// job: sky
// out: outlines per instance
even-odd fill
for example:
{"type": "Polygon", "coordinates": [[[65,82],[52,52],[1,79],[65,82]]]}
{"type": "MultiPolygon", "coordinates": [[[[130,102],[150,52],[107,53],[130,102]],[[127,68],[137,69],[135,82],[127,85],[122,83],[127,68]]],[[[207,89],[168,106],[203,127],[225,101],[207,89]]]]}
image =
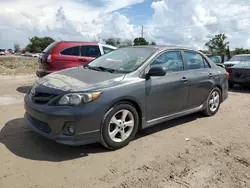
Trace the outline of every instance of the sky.
{"type": "Polygon", "coordinates": [[[34,36],[42,37],[47,36],[54,38],[55,40],[100,41],[112,37],[131,40],[141,36],[141,26],[143,25],[143,33],[146,40],[155,42],[162,45],[177,45],[201,49],[205,49],[204,44],[216,34],[225,33],[228,37],[231,49],[238,47],[250,48],[250,0],[59,0],[45,0],[41,1],[29,0],[0,0],[0,48],[13,48],[14,44],[18,43],[21,47],[25,47],[28,43],[30,38],[34,36]]]}

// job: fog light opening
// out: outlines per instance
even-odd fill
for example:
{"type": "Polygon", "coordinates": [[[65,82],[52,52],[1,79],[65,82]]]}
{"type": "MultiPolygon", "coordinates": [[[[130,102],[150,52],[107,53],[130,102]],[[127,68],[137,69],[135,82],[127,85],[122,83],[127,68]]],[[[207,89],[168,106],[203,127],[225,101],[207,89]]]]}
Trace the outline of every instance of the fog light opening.
{"type": "Polygon", "coordinates": [[[63,134],[67,136],[71,136],[75,134],[75,123],[69,122],[67,123],[66,123],[63,129],[63,134]]]}

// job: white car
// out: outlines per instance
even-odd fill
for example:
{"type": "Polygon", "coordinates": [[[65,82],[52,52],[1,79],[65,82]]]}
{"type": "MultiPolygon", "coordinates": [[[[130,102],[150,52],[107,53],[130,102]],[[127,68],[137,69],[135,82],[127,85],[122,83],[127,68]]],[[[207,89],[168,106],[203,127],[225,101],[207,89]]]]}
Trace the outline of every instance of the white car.
{"type": "Polygon", "coordinates": [[[0,55],[5,55],[5,52],[4,51],[0,51],[0,55]]]}
{"type": "Polygon", "coordinates": [[[250,54],[238,54],[240,55],[236,55],[232,57],[229,61],[225,61],[224,64],[226,68],[231,67],[241,62],[246,61],[250,61],[250,54]]]}

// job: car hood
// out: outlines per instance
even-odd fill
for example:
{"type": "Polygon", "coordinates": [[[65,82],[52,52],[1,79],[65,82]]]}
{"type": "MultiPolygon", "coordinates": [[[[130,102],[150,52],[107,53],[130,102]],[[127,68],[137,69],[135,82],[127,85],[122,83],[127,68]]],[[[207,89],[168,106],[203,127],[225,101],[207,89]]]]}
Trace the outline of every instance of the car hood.
{"type": "Polygon", "coordinates": [[[104,89],[108,87],[111,87],[116,85],[124,79],[125,74],[120,74],[105,72],[98,71],[82,68],[84,67],[78,67],[76,68],[72,68],[50,74],[44,77],[39,79],[35,84],[37,86],[42,86],[47,88],[51,88],[56,90],[67,91],[83,91],[100,89],[104,89]]]}
{"type": "Polygon", "coordinates": [[[224,64],[237,64],[241,62],[242,61],[225,61],[224,64]]]}

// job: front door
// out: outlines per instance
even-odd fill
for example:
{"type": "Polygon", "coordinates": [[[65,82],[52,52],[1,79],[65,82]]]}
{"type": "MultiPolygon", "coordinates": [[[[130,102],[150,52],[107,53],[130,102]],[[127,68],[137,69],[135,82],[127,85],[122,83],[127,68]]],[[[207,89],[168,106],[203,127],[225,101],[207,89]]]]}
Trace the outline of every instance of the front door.
{"type": "Polygon", "coordinates": [[[189,84],[185,76],[184,65],[181,53],[180,51],[169,51],[165,52],[158,56],[150,66],[164,66],[167,70],[167,75],[160,77],[152,77],[146,81],[146,94],[147,116],[147,121],[153,120],[159,118],[185,110],[187,106],[187,102],[189,89],[189,84]]]}

